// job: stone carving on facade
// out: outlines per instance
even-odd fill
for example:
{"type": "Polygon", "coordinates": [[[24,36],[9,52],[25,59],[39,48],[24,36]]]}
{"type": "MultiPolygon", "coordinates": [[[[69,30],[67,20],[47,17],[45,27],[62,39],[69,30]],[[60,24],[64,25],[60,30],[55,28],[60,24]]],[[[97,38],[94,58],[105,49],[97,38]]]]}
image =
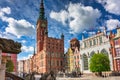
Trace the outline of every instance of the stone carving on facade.
{"type": "Polygon", "coordinates": [[[13,40],[9,39],[0,38],[0,49],[2,49],[2,52],[11,53],[17,53],[21,52],[21,43],[15,42],[13,40]]]}

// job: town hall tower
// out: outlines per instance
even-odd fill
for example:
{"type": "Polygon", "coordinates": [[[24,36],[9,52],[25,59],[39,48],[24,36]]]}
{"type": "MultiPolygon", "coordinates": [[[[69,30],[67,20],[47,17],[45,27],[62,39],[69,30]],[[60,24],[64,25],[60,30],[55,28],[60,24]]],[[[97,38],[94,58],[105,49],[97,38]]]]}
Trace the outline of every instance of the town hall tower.
{"type": "Polygon", "coordinates": [[[50,37],[48,37],[48,22],[46,16],[45,18],[44,2],[46,1],[42,0],[41,1],[40,6],[40,10],[39,15],[36,26],[37,42],[37,51],[35,55],[34,56],[34,62],[36,65],[34,66],[34,70],[39,73],[43,73],[52,71],[56,72],[65,70],[64,69],[63,67],[64,47],[64,36],[62,33],[61,38],[61,39],[54,38],[50,37]]]}

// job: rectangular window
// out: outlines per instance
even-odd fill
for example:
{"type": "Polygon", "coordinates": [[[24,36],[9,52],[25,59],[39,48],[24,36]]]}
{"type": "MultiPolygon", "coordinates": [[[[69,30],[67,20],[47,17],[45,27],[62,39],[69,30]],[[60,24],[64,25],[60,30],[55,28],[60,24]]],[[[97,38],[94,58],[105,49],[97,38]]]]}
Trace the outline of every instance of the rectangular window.
{"type": "Polygon", "coordinates": [[[78,64],[79,66],[79,62],[78,60],[78,64]]]}
{"type": "Polygon", "coordinates": [[[42,67],[43,66],[43,62],[42,60],[40,66],[42,67]]]}
{"type": "Polygon", "coordinates": [[[120,59],[117,59],[117,66],[119,72],[120,70],[120,59]]]}
{"type": "Polygon", "coordinates": [[[63,65],[61,60],[61,67],[63,65]]]}
{"type": "Polygon", "coordinates": [[[51,63],[53,67],[54,65],[55,67],[55,61],[53,59],[51,63]]]}
{"type": "Polygon", "coordinates": [[[79,56],[77,56],[77,59],[79,59],[79,56]]]}
{"type": "Polygon", "coordinates": [[[74,56],[75,61],[76,60],[76,56],[74,56]]]}
{"type": "Polygon", "coordinates": [[[95,46],[96,44],[96,40],[94,38],[93,42],[95,46]]]}
{"type": "Polygon", "coordinates": [[[75,65],[76,67],[76,63],[75,61],[75,65]]]}
{"type": "Polygon", "coordinates": [[[118,45],[118,40],[113,41],[115,42],[115,45],[118,45]]]}
{"type": "Polygon", "coordinates": [[[43,59],[43,54],[41,54],[40,57],[40,59],[43,59]]]}
{"type": "Polygon", "coordinates": [[[116,57],[119,57],[120,55],[120,48],[116,48],[115,51],[116,49],[116,57]]]}
{"type": "Polygon", "coordinates": [[[101,45],[102,41],[102,37],[99,37],[100,43],[101,45]]]}
{"type": "Polygon", "coordinates": [[[59,66],[59,61],[57,61],[57,66],[59,66]]]}
{"type": "Polygon", "coordinates": [[[92,41],[90,39],[90,46],[92,46],[92,41]]]}
{"type": "Polygon", "coordinates": [[[84,42],[84,48],[86,48],[86,42],[84,42]]]}

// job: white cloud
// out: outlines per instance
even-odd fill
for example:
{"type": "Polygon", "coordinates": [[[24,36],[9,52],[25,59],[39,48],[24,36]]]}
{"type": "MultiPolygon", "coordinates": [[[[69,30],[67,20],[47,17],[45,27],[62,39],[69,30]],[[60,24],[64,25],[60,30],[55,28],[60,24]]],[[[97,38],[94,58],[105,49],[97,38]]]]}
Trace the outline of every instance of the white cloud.
{"type": "Polygon", "coordinates": [[[20,41],[23,43],[24,43],[28,42],[25,40],[20,41]]]}
{"type": "Polygon", "coordinates": [[[20,57],[19,56],[18,61],[21,60],[25,60],[29,59],[34,55],[32,54],[28,54],[28,56],[20,57]]]}
{"type": "Polygon", "coordinates": [[[5,32],[0,31],[0,37],[2,38],[11,39],[15,39],[16,37],[16,36],[9,34],[5,32]]]}
{"type": "Polygon", "coordinates": [[[111,20],[107,20],[106,23],[107,29],[110,30],[114,29],[118,26],[116,25],[120,25],[120,21],[116,19],[109,19],[111,20]]]}
{"type": "Polygon", "coordinates": [[[65,51],[64,52],[66,53],[68,49],[69,48],[64,48],[65,51]]]}
{"type": "Polygon", "coordinates": [[[104,26],[100,26],[99,29],[103,31],[105,28],[104,26]]]}
{"type": "Polygon", "coordinates": [[[119,7],[120,3],[120,0],[98,0],[98,2],[102,4],[106,10],[107,11],[114,14],[120,15],[120,5],[119,7]]]}
{"type": "Polygon", "coordinates": [[[50,17],[60,22],[62,22],[63,26],[66,22],[64,21],[68,20],[70,22],[68,23],[70,28],[70,33],[74,33],[72,34],[77,33],[78,33],[88,29],[91,27],[93,27],[97,24],[96,21],[101,15],[100,11],[97,9],[93,9],[93,8],[89,6],[85,6],[79,3],[80,4],[74,4],[70,3],[67,10],[61,10],[60,12],[56,12],[52,11],[51,10],[50,17]]]}
{"type": "Polygon", "coordinates": [[[18,38],[22,36],[30,36],[34,35],[35,31],[35,29],[34,25],[33,25],[27,21],[23,19],[19,20],[17,20],[13,18],[5,16],[5,14],[10,14],[11,12],[10,8],[8,7],[4,8],[1,8],[0,13],[0,19],[3,19],[1,20],[8,23],[8,25],[5,29],[6,32],[9,33],[10,33],[18,37],[18,38]]]}
{"type": "Polygon", "coordinates": [[[32,36],[33,35],[35,30],[33,25],[28,22],[25,20],[16,20],[12,18],[10,18],[6,21],[9,23],[7,28],[6,29],[5,28],[6,32],[11,33],[17,36],[18,37],[20,37],[24,35],[25,36],[32,36]]]}
{"type": "Polygon", "coordinates": [[[27,55],[29,56],[23,57],[23,60],[31,59],[30,58],[34,55],[32,54],[27,55]]]}
{"type": "Polygon", "coordinates": [[[21,48],[22,52],[33,52],[34,51],[34,47],[28,46],[22,46],[21,48]]]}
{"type": "Polygon", "coordinates": [[[0,14],[7,13],[5,14],[10,14],[11,13],[11,9],[8,7],[4,8],[0,8],[0,14]]]}
{"type": "Polygon", "coordinates": [[[60,22],[62,22],[63,25],[66,25],[66,23],[65,23],[68,17],[68,13],[64,10],[61,10],[59,13],[52,11],[51,10],[50,17],[60,22]]]}
{"type": "Polygon", "coordinates": [[[97,33],[93,31],[94,32],[88,32],[89,35],[92,36],[90,35],[95,35],[97,33]]]}

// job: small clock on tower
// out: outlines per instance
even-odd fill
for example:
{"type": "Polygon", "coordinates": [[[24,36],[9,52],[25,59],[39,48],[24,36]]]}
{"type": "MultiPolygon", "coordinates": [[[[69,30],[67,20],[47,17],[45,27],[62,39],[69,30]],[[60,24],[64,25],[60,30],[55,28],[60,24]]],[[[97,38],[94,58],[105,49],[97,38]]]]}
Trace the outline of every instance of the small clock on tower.
{"type": "Polygon", "coordinates": [[[44,23],[41,24],[42,27],[46,27],[46,24],[44,23]]]}

